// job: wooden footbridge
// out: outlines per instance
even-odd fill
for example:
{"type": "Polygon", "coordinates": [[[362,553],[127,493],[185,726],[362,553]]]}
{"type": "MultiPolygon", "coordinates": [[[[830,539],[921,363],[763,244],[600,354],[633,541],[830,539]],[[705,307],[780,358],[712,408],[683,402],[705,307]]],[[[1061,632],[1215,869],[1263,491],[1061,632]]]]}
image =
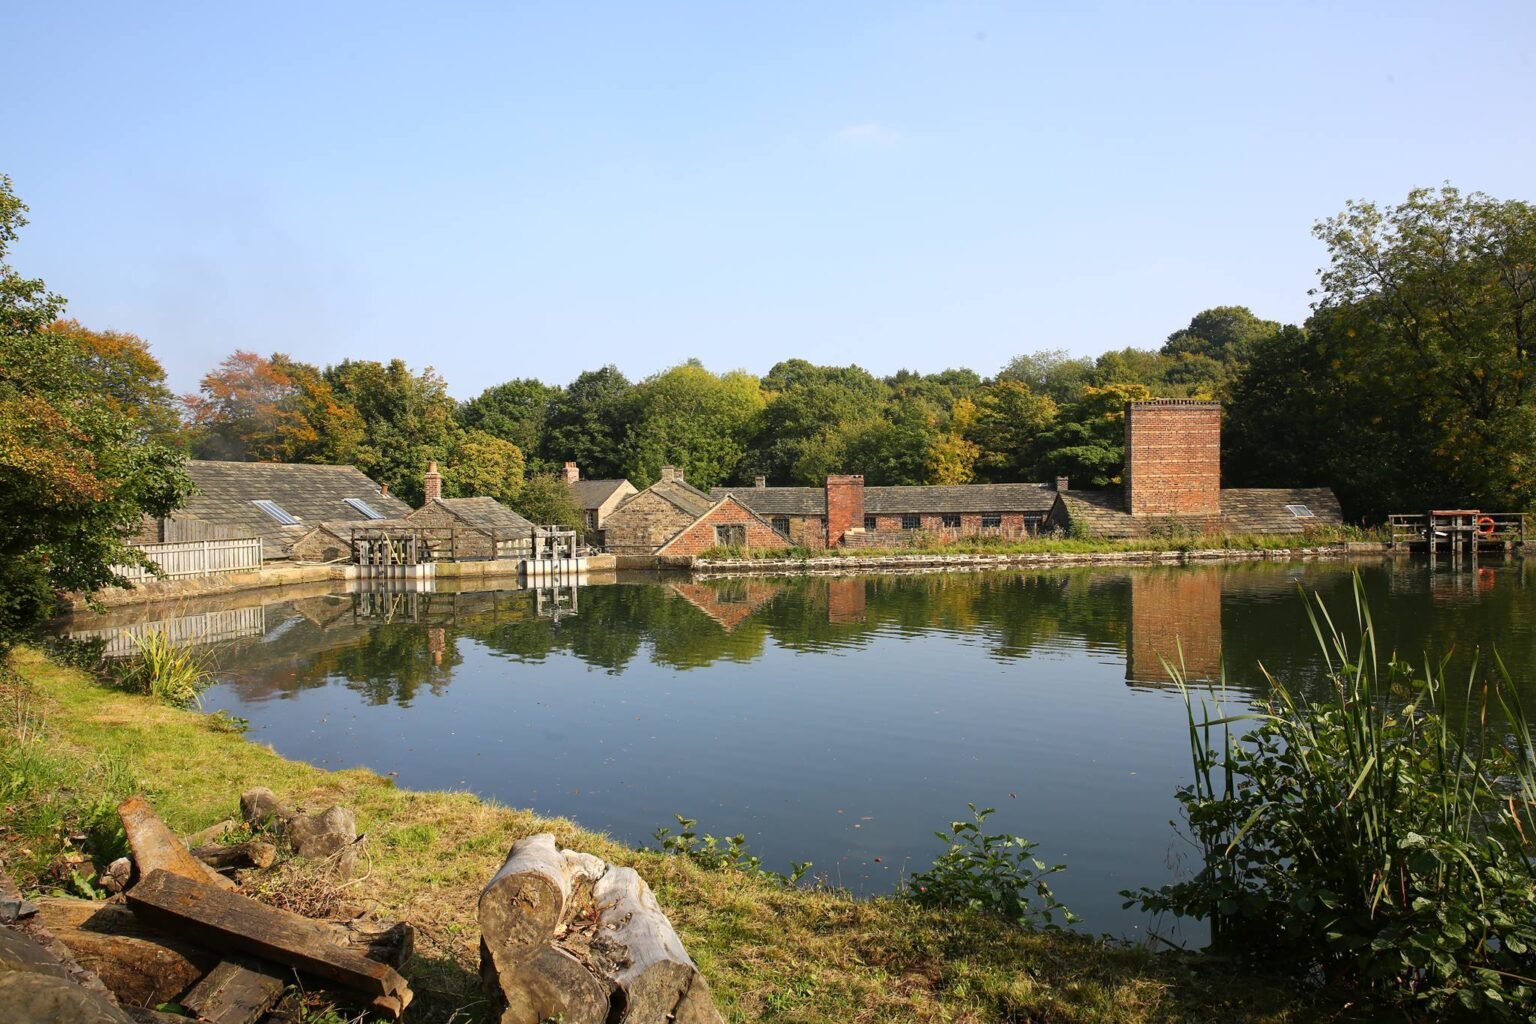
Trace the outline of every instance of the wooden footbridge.
{"type": "Polygon", "coordinates": [[[1473,509],[1432,510],[1421,514],[1394,514],[1389,516],[1391,547],[1396,552],[1422,551],[1430,555],[1432,565],[1445,553],[1454,565],[1466,562],[1475,566],[1480,554],[1502,553],[1507,556],[1523,548],[1526,541],[1526,515],[1522,513],[1496,513],[1473,509]]]}

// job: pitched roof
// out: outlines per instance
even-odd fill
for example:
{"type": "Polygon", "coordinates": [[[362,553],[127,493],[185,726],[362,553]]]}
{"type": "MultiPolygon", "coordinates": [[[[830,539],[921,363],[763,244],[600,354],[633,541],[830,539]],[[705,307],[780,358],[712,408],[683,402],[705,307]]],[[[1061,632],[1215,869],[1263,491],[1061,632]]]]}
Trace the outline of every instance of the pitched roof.
{"type": "Polygon", "coordinates": [[[463,498],[439,498],[434,501],[467,526],[500,532],[525,531],[531,535],[535,528],[533,523],[492,497],[482,496],[463,498]]]}
{"type": "MultiPolygon", "coordinates": [[[[1054,505],[1055,492],[1051,485],[1040,483],[1006,483],[996,484],[897,486],[872,486],[864,488],[864,505],[866,514],[941,513],[1046,512],[1054,505]]],[[[760,515],[825,516],[825,489],[813,487],[717,487],[710,491],[716,498],[732,493],[746,506],[760,515]]]]}
{"type": "Polygon", "coordinates": [[[1223,489],[1220,493],[1220,507],[1224,528],[1231,533],[1275,534],[1300,533],[1313,526],[1342,524],[1342,512],[1337,498],[1329,488],[1244,488],[1240,489],[1223,489]],[[1314,515],[1309,518],[1297,517],[1288,509],[1289,505],[1305,506],[1314,515]]]}
{"type": "Polygon", "coordinates": [[[628,479],[605,479],[589,480],[585,479],[570,482],[569,485],[579,507],[584,510],[600,508],[617,491],[629,483],[628,479]]]}
{"type": "Polygon", "coordinates": [[[677,480],[663,480],[636,494],[628,496],[620,507],[628,504],[643,494],[653,494],[662,498],[695,518],[712,509],[719,500],[685,482],[677,480]]]}
{"type": "Polygon", "coordinates": [[[180,515],[244,531],[276,545],[270,553],[284,551],[311,528],[327,521],[373,522],[346,501],[350,498],[360,500],[388,519],[399,519],[411,512],[410,506],[394,496],[380,494],[378,485],[353,466],[190,460],[185,466],[197,489],[180,515]],[[258,500],[271,501],[298,522],[284,526],[252,503],[258,500]]]}
{"type": "Polygon", "coordinates": [[[1105,539],[1125,539],[1144,535],[1144,525],[1125,511],[1123,493],[1117,489],[1107,490],[1080,490],[1059,492],[1056,496],[1064,508],[1074,529],[1080,529],[1090,536],[1105,539]]]}

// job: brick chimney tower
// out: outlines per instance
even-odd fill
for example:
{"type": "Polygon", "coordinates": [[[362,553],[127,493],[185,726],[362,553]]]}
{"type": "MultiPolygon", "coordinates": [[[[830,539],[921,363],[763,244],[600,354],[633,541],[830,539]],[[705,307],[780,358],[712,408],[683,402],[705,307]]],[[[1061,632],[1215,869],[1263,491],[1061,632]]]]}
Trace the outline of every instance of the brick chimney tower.
{"type": "Polygon", "coordinates": [[[826,512],[826,545],[830,548],[841,543],[846,533],[851,530],[863,530],[865,509],[864,496],[864,478],[860,475],[827,476],[825,484],[826,512]]]}
{"type": "Polygon", "coordinates": [[[576,462],[566,461],[563,467],[563,478],[565,482],[570,483],[578,482],[581,478],[579,468],[576,462]]]}
{"type": "Polygon", "coordinates": [[[1125,466],[1123,479],[1127,511],[1136,516],[1167,516],[1214,521],[1219,520],[1221,408],[1219,402],[1166,399],[1127,403],[1125,411],[1125,466]]]}
{"type": "Polygon", "coordinates": [[[441,498],[442,492],[442,477],[438,470],[435,460],[431,460],[423,479],[425,502],[430,502],[441,498]]]}

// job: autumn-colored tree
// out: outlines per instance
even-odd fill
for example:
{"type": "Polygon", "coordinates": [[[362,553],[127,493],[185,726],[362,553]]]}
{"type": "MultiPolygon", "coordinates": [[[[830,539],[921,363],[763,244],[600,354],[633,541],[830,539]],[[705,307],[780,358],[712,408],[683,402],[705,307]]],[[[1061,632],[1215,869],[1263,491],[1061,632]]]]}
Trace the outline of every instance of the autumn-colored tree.
{"type": "Polygon", "coordinates": [[[150,352],[148,343],[136,335],[124,332],[91,330],[73,319],[59,319],[44,328],[47,333],[67,338],[85,361],[84,371],[102,383],[102,394],[116,409],[136,420],[145,439],[180,447],[185,444],[176,397],[165,384],[166,371],[150,352]]]}
{"type": "Polygon", "coordinates": [[[198,457],[239,461],[350,463],[363,434],[362,420],[354,408],[338,398],[320,370],[279,353],[269,357],[241,350],[226,358],[217,369],[203,378],[199,394],[182,398],[193,427],[193,448],[198,457]]]}

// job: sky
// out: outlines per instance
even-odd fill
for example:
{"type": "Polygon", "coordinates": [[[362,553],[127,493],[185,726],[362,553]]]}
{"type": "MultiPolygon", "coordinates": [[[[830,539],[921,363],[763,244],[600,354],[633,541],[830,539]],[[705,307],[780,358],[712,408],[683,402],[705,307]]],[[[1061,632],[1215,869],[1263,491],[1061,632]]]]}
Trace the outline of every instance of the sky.
{"type": "Polygon", "coordinates": [[[518,3],[94,4],[33,0],[6,9],[0,91],[10,109],[0,160],[32,220],[8,258],[20,273],[43,277],[85,325],[144,336],[181,392],[237,348],[317,362],[398,357],[442,373],[460,399],[515,376],[562,383],[610,362],[635,380],[694,356],[713,369],[763,372],[783,358],[861,365],[877,373],[965,366],[990,375],[1020,353],[1059,348],[1084,356],[1127,346],[1152,347],[1211,305],[1247,305],[1262,317],[1300,323],[1325,254],[1310,228],[1354,198],[1388,204],[1443,181],[1505,199],[1536,200],[1536,2],[1235,3],[518,3]]]}

